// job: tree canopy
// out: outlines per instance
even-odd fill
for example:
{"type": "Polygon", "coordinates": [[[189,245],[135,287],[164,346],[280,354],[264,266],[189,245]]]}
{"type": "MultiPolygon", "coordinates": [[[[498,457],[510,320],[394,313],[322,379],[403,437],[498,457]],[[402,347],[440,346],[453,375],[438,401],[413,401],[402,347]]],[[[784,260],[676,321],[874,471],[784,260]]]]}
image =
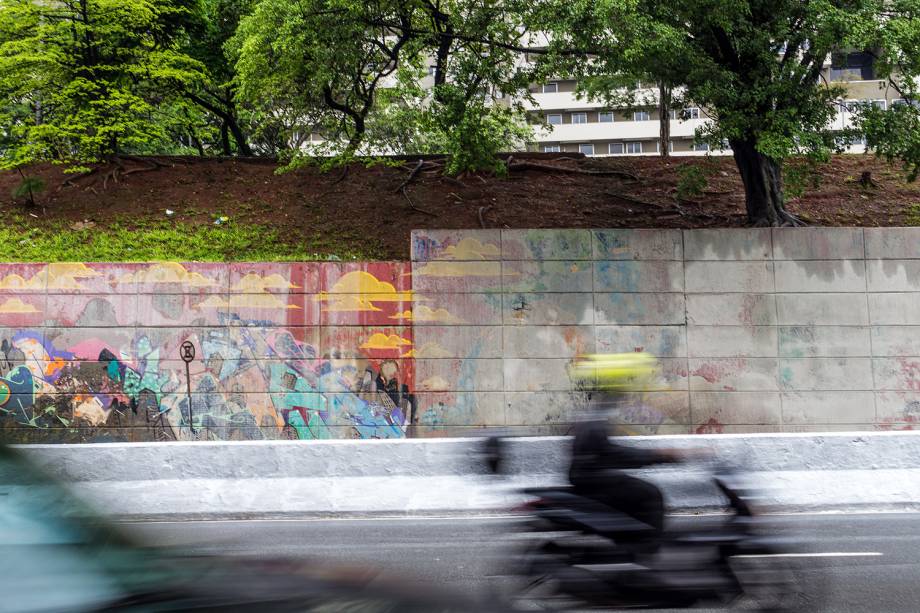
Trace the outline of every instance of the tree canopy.
{"type": "Polygon", "coordinates": [[[52,160],[67,164],[73,171],[120,154],[175,150],[175,137],[185,119],[180,113],[174,93],[177,88],[190,87],[205,78],[202,65],[178,50],[175,33],[181,30],[190,8],[162,0],[0,0],[0,124],[6,127],[0,167],[13,167],[36,161],[52,160]]]}
{"type": "Polygon", "coordinates": [[[533,121],[524,110],[531,85],[551,77],[575,77],[582,93],[613,105],[632,104],[649,92],[636,83],[654,83],[679,106],[690,100],[712,119],[696,136],[718,149],[729,144],[744,183],[749,221],[767,226],[798,223],[784,207],[783,163],[796,155],[823,161],[848,138],[865,137],[869,149],[891,160],[902,160],[915,177],[920,169],[920,117],[917,100],[920,65],[920,0],[337,0],[0,0],[0,164],[7,168],[38,160],[56,160],[77,168],[124,153],[191,150],[203,154],[273,155],[295,164],[321,154],[336,162],[376,153],[439,153],[448,155],[450,171],[501,167],[494,154],[524,146],[532,137],[533,121]],[[853,50],[871,57],[875,78],[905,101],[886,110],[869,106],[854,109],[855,123],[844,132],[831,130],[845,91],[828,76],[829,59],[853,50]]]}

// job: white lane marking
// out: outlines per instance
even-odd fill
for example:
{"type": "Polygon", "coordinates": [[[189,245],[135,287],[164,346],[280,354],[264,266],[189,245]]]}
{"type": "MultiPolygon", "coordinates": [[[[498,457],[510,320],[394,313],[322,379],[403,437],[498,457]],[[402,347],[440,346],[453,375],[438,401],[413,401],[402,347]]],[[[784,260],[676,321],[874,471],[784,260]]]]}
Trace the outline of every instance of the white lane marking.
{"type": "MultiPolygon", "coordinates": [[[[527,514],[510,514],[470,515],[459,514],[437,516],[405,515],[351,516],[343,517],[325,516],[303,517],[209,519],[205,518],[165,520],[114,520],[118,523],[135,524],[169,524],[201,522],[206,523],[263,522],[358,522],[387,521],[441,521],[445,520],[456,521],[471,521],[505,519],[528,519],[527,514]]],[[[783,512],[769,512],[759,513],[754,517],[777,516],[805,517],[812,516],[850,516],[854,517],[880,515],[919,515],[918,511],[904,510],[879,510],[835,511],[783,512]]],[[[666,516],[681,519],[699,517],[731,517],[732,513],[722,512],[706,512],[702,513],[673,513],[666,516]]]]}
{"type": "Polygon", "coordinates": [[[813,553],[787,553],[765,554],[753,554],[737,555],[732,557],[739,558],[819,558],[842,557],[879,557],[885,555],[880,552],[817,552],[813,553]]]}
{"type": "Polygon", "coordinates": [[[455,521],[459,520],[470,521],[505,519],[530,519],[529,516],[514,514],[507,514],[503,515],[494,515],[418,516],[409,515],[387,516],[374,516],[364,517],[360,516],[346,517],[313,517],[291,518],[246,518],[224,519],[201,519],[151,520],[118,520],[118,523],[135,524],[173,524],[201,522],[206,523],[252,523],[261,522],[265,523],[280,522],[361,522],[384,521],[455,521]]]}

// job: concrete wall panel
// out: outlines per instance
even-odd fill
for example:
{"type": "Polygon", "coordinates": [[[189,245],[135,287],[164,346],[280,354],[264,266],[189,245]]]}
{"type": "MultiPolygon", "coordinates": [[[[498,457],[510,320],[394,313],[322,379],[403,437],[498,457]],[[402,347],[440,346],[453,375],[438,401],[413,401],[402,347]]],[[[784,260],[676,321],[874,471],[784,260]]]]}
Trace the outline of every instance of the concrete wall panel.
{"type": "Polygon", "coordinates": [[[866,274],[864,260],[792,260],[775,262],[776,291],[797,293],[812,292],[863,292],[866,287],[866,274]]]}
{"type": "Polygon", "coordinates": [[[920,228],[916,227],[906,228],[868,228],[864,229],[866,244],[866,259],[920,259],[920,228]]]}
{"type": "Polygon", "coordinates": [[[513,292],[503,294],[502,320],[505,325],[592,325],[594,321],[594,293],[535,293],[513,292]]]}
{"type": "Polygon", "coordinates": [[[872,326],[871,330],[872,356],[896,356],[913,357],[920,356],[920,328],[912,326],[872,326]]]}
{"type": "Polygon", "coordinates": [[[692,423],[698,425],[721,426],[725,424],[746,425],[781,425],[781,406],[778,392],[710,392],[696,391],[691,393],[690,402],[692,423]]]}
{"type": "Polygon", "coordinates": [[[861,259],[865,257],[865,252],[862,228],[829,228],[816,227],[812,228],[773,228],[772,233],[775,260],[834,260],[861,259]]]}
{"type": "Polygon", "coordinates": [[[505,326],[503,330],[503,355],[507,358],[571,358],[579,354],[595,352],[594,329],[589,326],[523,326],[517,327],[505,326]]]}
{"type": "Polygon", "coordinates": [[[592,256],[592,233],[588,230],[516,229],[502,230],[502,259],[507,261],[522,260],[590,260],[592,256]]]}
{"type": "Polygon", "coordinates": [[[816,425],[842,424],[861,426],[875,424],[876,413],[874,392],[868,391],[799,391],[782,393],[783,424],[816,425]]]}
{"type": "Polygon", "coordinates": [[[689,355],[694,358],[715,357],[776,357],[778,344],[777,337],[777,328],[773,326],[687,326],[687,342],[690,349],[689,355]]]}
{"type": "Polygon", "coordinates": [[[507,261],[502,263],[502,275],[503,291],[508,292],[591,292],[593,284],[591,262],[585,261],[550,261],[507,261]]]}
{"type": "Polygon", "coordinates": [[[735,326],[740,325],[753,326],[776,325],[776,298],[774,294],[735,294],[688,294],[686,298],[687,302],[687,323],[695,325],[718,325],[735,326]]]}
{"type": "Polygon", "coordinates": [[[888,259],[884,260],[871,260],[867,263],[868,267],[868,291],[873,292],[915,292],[920,291],[920,260],[903,260],[888,259]]]}
{"type": "Polygon", "coordinates": [[[692,293],[714,293],[727,292],[750,293],[774,292],[774,279],[773,262],[711,261],[687,261],[685,265],[685,275],[686,291],[692,293]]]}
{"type": "Polygon", "coordinates": [[[877,325],[920,325],[920,302],[916,293],[869,293],[868,298],[870,322],[877,325]]]}
{"type": "Polygon", "coordinates": [[[806,326],[781,326],[778,335],[780,357],[796,358],[813,357],[868,357],[872,355],[872,346],[868,326],[820,326],[808,325],[806,326]]]}
{"type": "Polygon", "coordinates": [[[597,230],[593,231],[594,259],[603,261],[610,260],[664,260],[683,261],[683,243],[681,230],[633,229],[615,229],[613,230],[597,230]]]}
{"type": "Polygon", "coordinates": [[[595,323],[599,325],[682,325],[686,323],[685,298],[683,294],[675,293],[595,293],[595,323]]]}
{"type": "Polygon", "coordinates": [[[772,243],[769,229],[752,228],[750,229],[696,229],[683,231],[685,260],[689,261],[696,260],[721,260],[725,261],[746,260],[767,260],[772,259],[772,243]]]}
{"type": "Polygon", "coordinates": [[[848,293],[838,294],[776,294],[778,322],[781,325],[804,326],[827,325],[844,325],[863,326],[869,323],[868,307],[865,294],[848,293]]]}
{"type": "Polygon", "coordinates": [[[662,261],[638,261],[623,260],[595,262],[594,267],[594,290],[608,292],[682,292],[684,288],[684,271],[682,262],[662,261]]]}
{"type": "Polygon", "coordinates": [[[780,388],[785,391],[796,391],[873,390],[872,360],[868,358],[785,358],[780,360],[779,367],[780,388]]]}
{"type": "Polygon", "coordinates": [[[619,353],[633,351],[646,351],[660,357],[676,358],[687,356],[687,345],[686,332],[684,326],[596,326],[597,351],[603,353],[619,353]]]}
{"type": "Polygon", "coordinates": [[[690,358],[689,363],[689,383],[691,392],[699,391],[779,391],[778,374],[778,360],[774,358],[690,358]]]}

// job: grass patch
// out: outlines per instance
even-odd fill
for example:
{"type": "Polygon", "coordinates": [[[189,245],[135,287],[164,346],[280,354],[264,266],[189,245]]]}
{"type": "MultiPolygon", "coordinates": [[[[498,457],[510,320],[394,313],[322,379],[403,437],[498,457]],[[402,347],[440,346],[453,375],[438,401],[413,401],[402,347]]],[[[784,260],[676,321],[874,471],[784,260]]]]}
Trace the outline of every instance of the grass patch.
{"type": "Polygon", "coordinates": [[[914,226],[920,226],[920,203],[916,203],[906,208],[906,216],[905,220],[907,225],[914,226]]]}
{"type": "Polygon", "coordinates": [[[382,250],[367,238],[330,234],[302,237],[281,235],[277,229],[257,224],[235,224],[231,222],[220,226],[208,224],[164,221],[151,221],[130,225],[120,222],[74,231],[67,222],[45,222],[40,226],[32,226],[20,218],[5,228],[0,228],[0,261],[39,262],[69,261],[262,261],[359,260],[381,259],[382,250]]]}

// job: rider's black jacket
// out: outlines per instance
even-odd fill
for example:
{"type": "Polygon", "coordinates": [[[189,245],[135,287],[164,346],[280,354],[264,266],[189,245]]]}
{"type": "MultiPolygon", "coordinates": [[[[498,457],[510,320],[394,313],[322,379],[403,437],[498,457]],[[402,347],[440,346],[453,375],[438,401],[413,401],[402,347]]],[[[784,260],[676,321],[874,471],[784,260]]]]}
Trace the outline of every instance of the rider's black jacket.
{"type": "Polygon", "coordinates": [[[654,464],[670,461],[668,456],[657,451],[637,448],[616,443],[610,439],[608,422],[603,419],[592,420],[577,422],[574,429],[574,437],[570,470],[570,481],[576,486],[581,483],[591,483],[599,476],[604,475],[609,477],[616,475],[619,470],[640,468],[654,464]]]}

